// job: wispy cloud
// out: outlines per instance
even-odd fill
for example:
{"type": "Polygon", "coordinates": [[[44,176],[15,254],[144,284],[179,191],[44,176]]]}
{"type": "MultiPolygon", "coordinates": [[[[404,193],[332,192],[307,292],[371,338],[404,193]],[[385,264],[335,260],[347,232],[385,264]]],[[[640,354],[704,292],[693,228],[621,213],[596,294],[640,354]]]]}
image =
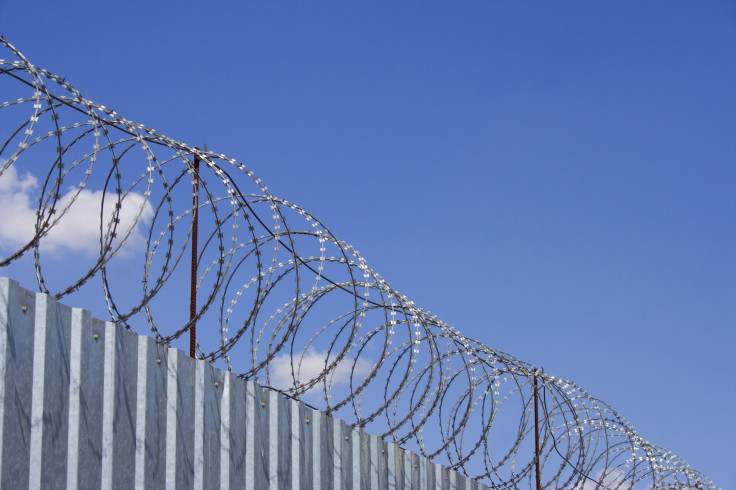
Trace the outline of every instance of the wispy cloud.
{"type": "Polygon", "coordinates": [[[629,488],[625,483],[631,483],[626,481],[624,471],[617,469],[607,471],[604,476],[604,473],[602,469],[597,472],[592,480],[587,480],[580,485],[575,486],[575,490],[595,490],[603,488],[629,488]]]}
{"type": "MultiPolygon", "coordinates": [[[[319,351],[310,346],[302,357],[295,356],[293,362],[294,375],[302,385],[316,378],[334,361],[334,357],[328,359],[328,353],[319,351]]],[[[373,366],[372,362],[365,359],[354,359],[346,357],[330,370],[327,376],[332,385],[345,385],[350,382],[351,372],[356,381],[361,381],[373,366]]],[[[270,364],[270,379],[272,386],[282,389],[288,389],[294,387],[294,380],[292,376],[292,365],[290,353],[286,353],[275,357],[270,364]]]]}
{"type": "MultiPolygon", "coordinates": [[[[100,251],[100,238],[101,210],[104,192],[100,190],[94,191],[70,188],[60,199],[56,207],[58,211],[70,207],[64,215],[41,240],[40,246],[42,250],[54,253],[64,250],[94,254],[100,251]]],[[[0,176],[0,208],[2,215],[0,222],[0,247],[6,249],[21,246],[29,241],[34,235],[35,231],[38,196],[34,196],[38,188],[38,179],[30,173],[20,174],[12,164],[0,176]]],[[[128,235],[126,247],[142,245],[146,241],[139,229],[139,223],[149,223],[153,215],[153,208],[142,194],[129,192],[122,201],[116,233],[117,241],[128,235]]],[[[102,227],[103,233],[107,233],[108,225],[113,219],[116,199],[114,195],[109,195],[105,198],[102,227]]]]}

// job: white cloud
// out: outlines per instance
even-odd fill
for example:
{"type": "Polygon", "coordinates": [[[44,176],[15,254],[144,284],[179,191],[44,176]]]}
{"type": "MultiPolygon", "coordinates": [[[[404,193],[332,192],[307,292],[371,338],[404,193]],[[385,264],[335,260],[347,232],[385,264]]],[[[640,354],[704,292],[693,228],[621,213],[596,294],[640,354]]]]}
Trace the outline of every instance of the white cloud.
{"type": "MultiPolygon", "coordinates": [[[[41,240],[40,246],[42,250],[54,253],[65,250],[95,254],[100,252],[100,212],[104,191],[78,190],[70,187],[56,205],[57,214],[69,207],[61,218],[41,240]]],[[[12,164],[0,176],[0,247],[7,249],[24,245],[34,236],[38,203],[38,195],[34,195],[38,188],[38,181],[30,172],[20,175],[12,164]]],[[[153,215],[153,208],[142,194],[130,192],[122,201],[117,229],[115,246],[130,233],[126,241],[126,246],[138,246],[146,242],[137,224],[150,222],[153,215]]],[[[113,217],[116,195],[110,194],[105,198],[103,232],[107,234],[107,228],[113,217]]]]}
{"type": "Polygon", "coordinates": [[[625,475],[623,471],[619,469],[612,469],[607,472],[604,478],[604,470],[597,471],[593,479],[584,481],[582,485],[578,484],[575,488],[577,490],[594,490],[604,488],[623,488],[628,486],[625,483],[631,484],[625,481],[625,475]]]}
{"type": "Polygon", "coordinates": [[[27,242],[33,235],[33,227],[36,221],[35,212],[32,207],[30,193],[38,187],[37,179],[29,173],[19,177],[16,168],[10,165],[0,177],[0,212],[3,216],[0,220],[0,244],[16,246],[27,242]]]}
{"type": "MultiPolygon", "coordinates": [[[[334,356],[328,359],[328,354],[309,347],[301,359],[297,354],[294,358],[294,369],[298,381],[305,383],[318,377],[326,367],[326,360],[328,365],[334,360],[334,356]]],[[[351,370],[356,381],[361,381],[373,366],[373,362],[363,359],[354,360],[346,357],[336,365],[328,375],[328,381],[333,385],[345,385],[350,382],[351,370]]],[[[281,389],[289,389],[293,387],[291,356],[288,352],[274,358],[270,364],[270,381],[272,386],[281,389]]],[[[320,389],[321,383],[313,388],[320,389]]]]}

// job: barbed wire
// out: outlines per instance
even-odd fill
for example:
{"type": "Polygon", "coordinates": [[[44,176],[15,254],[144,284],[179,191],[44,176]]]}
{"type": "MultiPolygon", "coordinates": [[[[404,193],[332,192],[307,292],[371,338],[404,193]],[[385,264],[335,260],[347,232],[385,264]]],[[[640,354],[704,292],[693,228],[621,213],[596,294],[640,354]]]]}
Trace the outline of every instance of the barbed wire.
{"type": "Polygon", "coordinates": [[[27,214],[3,215],[8,232],[0,233],[0,250],[10,250],[0,261],[1,268],[31,264],[40,290],[61,298],[80,291],[89,296],[103,296],[110,319],[138,333],[151,333],[160,344],[175,346],[195,322],[199,330],[196,356],[314,406],[467,474],[494,488],[533,488],[538,453],[543,488],[717,488],[711,480],[668,451],[641,438],[621,415],[574,383],[541,372],[538,368],[465,336],[390,287],[350,245],[338,239],[318,219],[296,205],[269,193],[266,186],[242,162],[168,138],[151,128],[128,121],[112,110],[87,100],[65,80],[31,64],[15,47],[0,37],[7,59],[0,60],[1,120],[7,134],[0,147],[0,197],[27,214]],[[191,321],[181,299],[188,298],[189,270],[185,259],[193,232],[199,232],[197,287],[199,304],[191,321]],[[193,229],[192,195],[195,176],[199,179],[199,230],[193,229]],[[542,399],[540,421],[534,413],[535,379],[542,399]],[[93,229],[93,244],[79,245],[84,231],[93,229]],[[539,453],[535,452],[535,431],[539,436],[539,453]],[[195,175],[195,157],[203,166],[195,175]]]}

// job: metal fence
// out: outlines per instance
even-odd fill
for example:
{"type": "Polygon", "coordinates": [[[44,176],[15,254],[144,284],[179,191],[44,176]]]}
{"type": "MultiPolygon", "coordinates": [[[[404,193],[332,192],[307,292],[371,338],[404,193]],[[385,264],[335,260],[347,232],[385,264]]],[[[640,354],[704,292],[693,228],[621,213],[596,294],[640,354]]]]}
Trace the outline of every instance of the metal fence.
{"type": "Polygon", "coordinates": [[[192,359],[176,349],[163,346],[112,323],[99,321],[83,309],[66,307],[49,295],[27,291],[9,278],[0,278],[0,483],[2,489],[101,488],[228,488],[480,489],[488,487],[397,446],[268,389],[215,368],[204,361],[192,359]]]}

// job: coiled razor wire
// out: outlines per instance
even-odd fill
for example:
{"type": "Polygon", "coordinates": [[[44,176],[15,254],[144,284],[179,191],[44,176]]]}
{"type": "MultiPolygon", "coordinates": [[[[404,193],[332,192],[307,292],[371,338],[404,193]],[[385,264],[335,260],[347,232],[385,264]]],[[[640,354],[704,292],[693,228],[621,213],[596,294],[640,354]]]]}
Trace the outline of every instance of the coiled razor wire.
{"type": "Polygon", "coordinates": [[[0,61],[1,124],[6,135],[0,145],[0,193],[5,192],[4,202],[33,209],[28,223],[4,210],[2,218],[19,230],[14,237],[0,236],[0,267],[33,267],[40,290],[62,298],[78,291],[103,297],[111,319],[139,333],[150,331],[160,344],[179,346],[191,325],[198,325],[197,357],[312,405],[497,488],[534,488],[536,481],[534,382],[539,382],[539,462],[543,488],[717,488],[712,481],[673,454],[642,439],[621,415],[574,383],[545,374],[532,365],[466,337],[391,288],[351,246],[335,237],[320,221],[296,205],[270,194],[261,181],[242,162],[168,138],[148,127],[128,121],[112,110],[87,100],[65,80],[31,64],[16,48],[0,37],[7,59],[0,61]],[[200,181],[197,286],[199,304],[190,322],[187,303],[190,271],[187,257],[193,232],[192,198],[195,176],[200,181]],[[93,244],[85,249],[73,248],[83,225],[94,228],[93,244]],[[203,164],[195,175],[194,158],[203,164]]]}

